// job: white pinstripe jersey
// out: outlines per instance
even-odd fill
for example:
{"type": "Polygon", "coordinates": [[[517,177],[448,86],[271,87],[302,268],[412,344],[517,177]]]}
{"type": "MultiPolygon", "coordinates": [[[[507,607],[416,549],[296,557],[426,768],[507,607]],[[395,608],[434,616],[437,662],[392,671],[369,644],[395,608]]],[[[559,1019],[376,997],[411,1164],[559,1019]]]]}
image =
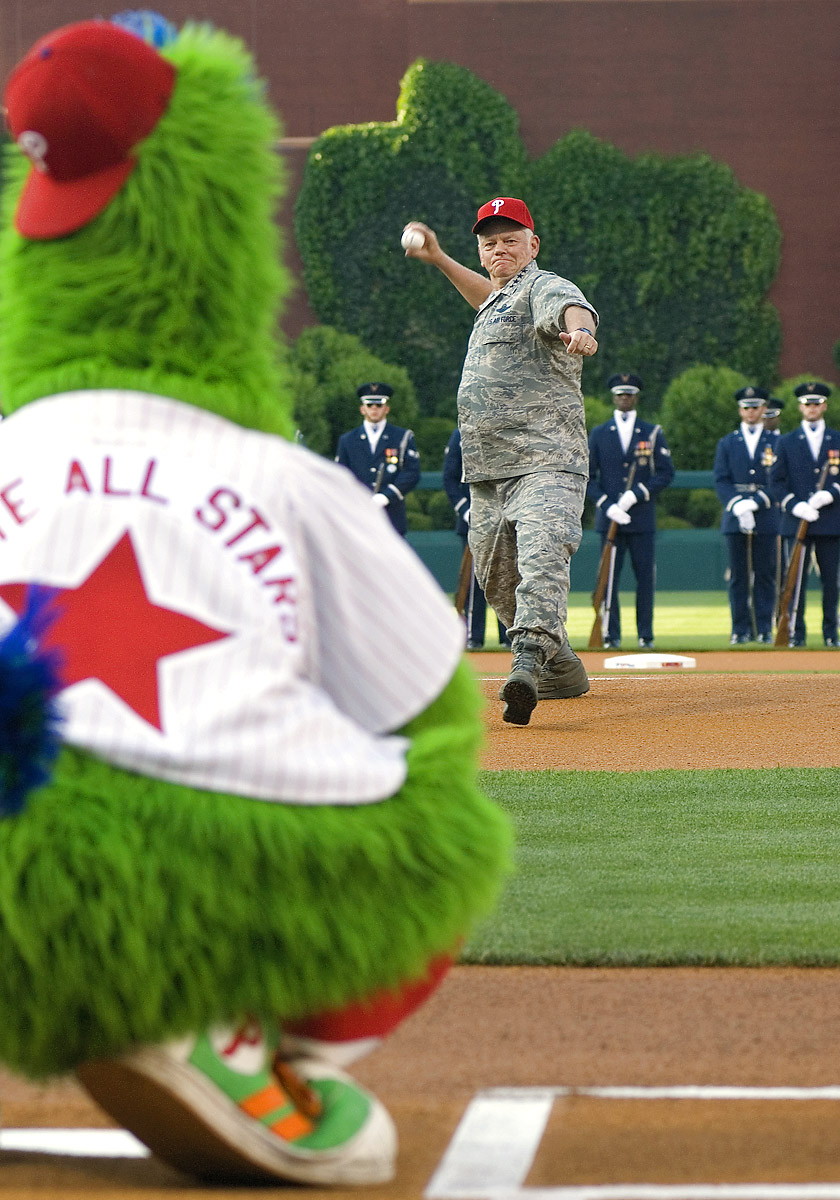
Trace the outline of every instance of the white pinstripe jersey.
{"type": "Polygon", "coordinates": [[[63,707],[66,740],[123,767],[196,787],[291,803],[366,803],[392,796],[404,781],[406,740],[388,734],[429,706],[451,677],[464,643],[460,622],[432,577],[349,472],[275,436],[250,431],[192,406],[143,393],[105,390],[63,394],[33,402],[3,421],[0,436],[0,596],[6,625],[21,608],[25,585],[35,582],[59,589],[53,607],[59,615],[50,635],[65,655],[63,707]]]}

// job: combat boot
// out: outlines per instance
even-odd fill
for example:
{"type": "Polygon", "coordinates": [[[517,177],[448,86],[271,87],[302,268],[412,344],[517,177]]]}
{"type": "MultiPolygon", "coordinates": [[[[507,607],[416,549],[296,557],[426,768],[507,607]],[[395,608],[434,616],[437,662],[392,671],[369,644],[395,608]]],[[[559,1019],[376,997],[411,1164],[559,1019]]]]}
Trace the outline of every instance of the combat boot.
{"type": "Polygon", "coordinates": [[[523,726],[529,724],[530,716],[537,703],[540,672],[545,658],[544,652],[539,643],[518,638],[514,647],[511,670],[501,690],[501,697],[504,701],[503,721],[523,726]]]}
{"type": "Polygon", "coordinates": [[[560,652],[546,663],[541,673],[538,686],[538,700],[562,699],[578,697],[588,692],[590,685],[586,670],[582,662],[566,642],[560,652]]]}

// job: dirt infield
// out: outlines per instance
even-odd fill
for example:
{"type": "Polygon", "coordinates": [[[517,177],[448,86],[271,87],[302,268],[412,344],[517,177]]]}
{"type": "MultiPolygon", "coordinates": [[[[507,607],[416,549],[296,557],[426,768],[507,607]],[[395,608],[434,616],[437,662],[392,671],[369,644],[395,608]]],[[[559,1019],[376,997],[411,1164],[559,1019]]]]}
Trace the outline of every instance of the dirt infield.
{"type": "MultiPolygon", "coordinates": [[[[565,1186],[591,1184],[837,1181],[840,1198],[840,1101],[834,1093],[786,1099],[736,1091],[749,1088],[824,1088],[840,1082],[840,969],[616,969],[459,967],[429,1004],[357,1068],[357,1075],[380,1095],[396,1118],[402,1142],[398,1183],[369,1192],[385,1200],[420,1200],[466,1108],[481,1089],[569,1088],[548,1101],[550,1113],[533,1162],[519,1183],[562,1196],[565,1186]],[[726,1100],[706,1092],[684,1099],[640,1093],[635,1099],[590,1094],[585,1088],[729,1086],[737,1090],[726,1100]]],[[[503,726],[496,692],[510,660],[502,653],[470,656],[488,700],[486,768],[632,769],[840,765],[837,712],[840,707],[840,656],[827,652],[740,652],[696,655],[697,668],[668,672],[604,671],[602,654],[583,655],[593,681],[591,693],[575,701],[541,703],[526,729],[503,726]],[[816,707],[819,721],[802,721],[816,707]]],[[[0,1197],[197,1197],[209,1194],[151,1159],[80,1158],[7,1150],[0,1153],[0,1197]]],[[[43,1089],[0,1074],[3,1126],[106,1126],[110,1123],[71,1080],[43,1089]]],[[[311,1189],[267,1189],[260,1196],[313,1197],[311,1189]]],[[[517,1092],[499,1102],[503,1110],[531,1093],[517,1092]]],[[[244,1190],[212,1191],[229,1198],[255,1194],[244,1190]]],[[[352,1193],[329,1192],[337,1200],[352,1193]]]]}

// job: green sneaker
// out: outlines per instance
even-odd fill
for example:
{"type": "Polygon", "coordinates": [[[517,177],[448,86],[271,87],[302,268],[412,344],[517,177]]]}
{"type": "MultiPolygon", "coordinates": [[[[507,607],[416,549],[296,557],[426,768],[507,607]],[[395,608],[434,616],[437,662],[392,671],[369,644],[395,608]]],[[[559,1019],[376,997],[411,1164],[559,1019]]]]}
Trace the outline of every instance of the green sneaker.
{"type": "Polygon", "coordinates": [[[159,1158],[187,1174],[215,1182],[265,1182],[272,1179],[330,1186],[356,1186],[387,1182],[395,1176],[396,1132],[390,1116],[379,1101],[339,1068],[311,1059],[275,1062],[273,1047],[266,1044],[259,1026],[253,1023],[236,1032],[220,1029],[163,1046],[145,1047],[117,1058],[85,1063],[77,1071],[80,1081],[106,1112],[134,1134],[159,1158]]]}

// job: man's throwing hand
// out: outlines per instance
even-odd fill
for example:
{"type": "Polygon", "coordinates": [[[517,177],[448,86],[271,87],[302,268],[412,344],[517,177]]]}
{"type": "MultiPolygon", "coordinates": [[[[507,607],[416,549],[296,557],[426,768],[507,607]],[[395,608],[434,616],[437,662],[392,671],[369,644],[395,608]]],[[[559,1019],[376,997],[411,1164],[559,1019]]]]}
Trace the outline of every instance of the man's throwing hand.
{"type": "Polygon", "coordinates": [[[428,262],[434,262],[441,254],[441,249],[435,232],[429,227],[421,222],[411,221],[404,227],[401,241],[406,257],[415,258],[428,262]],[[407,235],[414,234],[419,236],[415,245],[413,237],[409,242],[407,235]]]}

